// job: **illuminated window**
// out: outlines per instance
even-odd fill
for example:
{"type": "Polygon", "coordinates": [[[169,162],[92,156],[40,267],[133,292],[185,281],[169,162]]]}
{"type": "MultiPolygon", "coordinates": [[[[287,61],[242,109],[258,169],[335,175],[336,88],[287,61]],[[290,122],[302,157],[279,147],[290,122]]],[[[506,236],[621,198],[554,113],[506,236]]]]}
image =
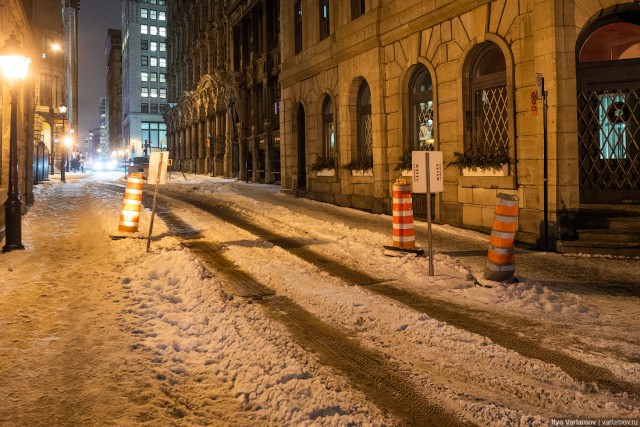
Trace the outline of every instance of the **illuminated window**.
{"type": "Polygon", "coordinates": [[[142,87],[141,90],[141,96],[147,98],[145,97],[149,97],[149,89],[145,87],[142,87]]]}
{"type": "Polygon", "coordinates": [[[163,11],[159,11],[158,14],[158,20],[165,21],[166,19],[166,13],[163,11]]]}
{"type": "Polygon", "coordinates": [[[159,42],[159,51],[164,52],[166,52],[167,48],[167,46],[165,42],[159,42]]]}
{"type": "Polygon", "coordinates": [[[154,41],[151,41],[150,44],[150,50],[153,51],[157,51],[158,49],[158,43],[154,41]]]}
{"type": "Polygon", "coordinates": [[[144,19],[148,18],[148,9],[144,8],[141,8],[140,13],[141,11],[141,18],[144,19]]]}
{"type": "Polygon", "coordinates": [[[148,81],[149,79],[149,73],[145,71],[142,71],[141,74],[141,81],[144,82],[148,81]]]}
{"type": "Polygon", "coordinates": [[[141,27],[141,34],[148,34],[149,30],[149,29],[148,25],[144,24],[142,24],[141,27]]]}
{"type": "Polygon", "coordinates": [[[159,64],[161,68],[165,68],[166,66],[166,58],[160,58],[159,60],[159,64]]]}
{"type": "Polygon", "coordinates": [[[150,81],[153,82],[157,82],[158,73],[154,72],[151,72],[150,75],[150,81]]]}
{"type": "Polygon", "coordinates": [[[160,76],[160,80],[158,80],[162,83],[166,83],[166,74],[164,73],[160,73],[159,78],[160,76]]]}
{"type": "Polygon", "coordinates": [[[166,89],[161,88],[160,91],[160,98],[166,99],[167,95],[167,93],[166,89]]]}
{"type": "Polygon", "coordinates": [[[150,94],[151,98],[157,98],[158,96],[158,89],[156,88],[151,88],[151,90],[150,94]]]}
{"type": "Polygon", "coordinates": [[[163,26],[159,27],[159,35],[162,37],[166,37],[166,27],[161,27],[163,26]]]}
{"type": "Polygon", "coordinates": [[[150,60],[150,65],[153,67],[158,65],[158,58],[156,57],[151,57],[150,60]]]}
{"type": "Polygon", "coordinates": [[[157,11],[155,10],[150,10],[150,14],[149,12],[150,19],[156,20],[157,18],[157,11]]]}
{"type": "Polygon", "coordinates": [[[325,157],[335,157],[336,150],[335,141],[335,132],[334,115],[333,104],[331,99],[328,95],[324,98],[322,110],[323,134],[323,153],[325,157]]]}
{"type": "Polygon", "coordinates": [[[434,149],[434,138],[433,87],[431,77],[429,71],[423,66],[418,66],[414,73],[410,82],[410,115],[411,139],[408,147],[413,151],[425,151],[434,149]]]}
{"type": "Polygon", "coordinates": [[[157,35],[158,33],[158,27],[153,25],[149,27],[149,31],[150,35],[157,35]]]}
{"type": "Polygon", "coordinates": [[[329,36],[330,32],[330,25],[329,4],[329,0],[320,0],[319,4],[320,10],[320,41],[329,36]]]}

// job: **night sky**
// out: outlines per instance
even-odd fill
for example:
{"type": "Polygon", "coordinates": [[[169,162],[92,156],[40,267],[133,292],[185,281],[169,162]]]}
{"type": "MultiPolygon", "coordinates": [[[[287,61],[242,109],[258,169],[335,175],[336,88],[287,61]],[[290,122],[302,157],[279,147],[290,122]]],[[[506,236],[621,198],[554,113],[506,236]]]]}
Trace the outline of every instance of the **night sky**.
{"type": "Polygon", "coordinates": [[[82,139],[87,135],[89,130],[99,126],[99,99],[106,94],[106,63],[104,55],[105,40],[108,28],[121,28],[121,0],[81,0],[79,15],[78,41],[79,59],[79,135],[82,139]]]}

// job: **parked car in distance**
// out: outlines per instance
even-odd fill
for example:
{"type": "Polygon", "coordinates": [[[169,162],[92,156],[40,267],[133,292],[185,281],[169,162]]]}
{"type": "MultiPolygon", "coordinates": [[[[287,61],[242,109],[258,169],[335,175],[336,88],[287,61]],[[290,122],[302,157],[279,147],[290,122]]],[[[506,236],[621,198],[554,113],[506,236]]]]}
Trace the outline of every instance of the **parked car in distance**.
{"type": "Polygon", "coordinates": [[[131,163],[128,167],[127,176],[132,173],[143,173],[143,179],[147,179],[149,171],[149,157],[134,157],[131,163]]]}

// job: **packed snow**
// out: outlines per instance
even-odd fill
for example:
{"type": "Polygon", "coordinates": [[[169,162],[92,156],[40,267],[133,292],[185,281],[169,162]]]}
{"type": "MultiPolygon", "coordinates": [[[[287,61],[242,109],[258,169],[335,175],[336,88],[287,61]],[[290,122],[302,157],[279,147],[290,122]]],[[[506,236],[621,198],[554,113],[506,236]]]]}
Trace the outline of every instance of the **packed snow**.
{"type": "MultiPolygon", "coordinates": [[[[321,364],[315,354],[297,345],[284,326],[266,315],[261,305],[232,294],[224,272],[208,270],[159,217],[155,217],[150,254],[146,249],[151,206],[145,206],[140,219],[140,231],[124,238],[117,230],[123,194],[111,184],[124,185],[124,178],[114,174],[72,175],[66,185],[54,180],[36,187],[36,203],[23,220],[23,240],[27,250],[2,254],[0,289],[0,406],[0,426],[91,425],[101,426],[286,425],[297,426],[398,425],[398,420],[369,401],[366,394],[354,388],[340,371],[321,364]]],[[[464,241],[471,249],[486,247],[486,235],[434,224],[436,276],[428,276],[428,258],[384,256],[383,246],[391,243],[391,218],[289,196],[276,187],[198,176],[174,174],[164,188],[224,205],[264,228],[298,240],[320,254],[385,281],[392,286],[495,316],[523,335],[537,337],[542,345],[611,371],[620,380],[640,385],[640,312],[637,292],[629,297],[589,291],[588,265],[612,269],[611,280],[624,276],[639,287],[640,267],[638,260],[579,257],[518,251],[524,265],[517,284],[483,281],[481,257],[450,255],[445,245],[464,241]],[[543,267],[555,263],[566,265],[567,271],[586,271],[586,278],[561,288],[562,272],[543,267]]],[[[220,244],[226,257],[261,283],[389,360],[429,398],[475,425],[547,425],[550,417],[640,419],[639,396],[610,392],[576,380],[558,367],[504,348],[487,338],[437,320],[360,286],[351,286],[280,247],[179,201],[161,199],[180,219],[199,231],[201,238],[220,244]]],[[[420,245],[425,245],[426,224],[415,223],[420,245]]]]}

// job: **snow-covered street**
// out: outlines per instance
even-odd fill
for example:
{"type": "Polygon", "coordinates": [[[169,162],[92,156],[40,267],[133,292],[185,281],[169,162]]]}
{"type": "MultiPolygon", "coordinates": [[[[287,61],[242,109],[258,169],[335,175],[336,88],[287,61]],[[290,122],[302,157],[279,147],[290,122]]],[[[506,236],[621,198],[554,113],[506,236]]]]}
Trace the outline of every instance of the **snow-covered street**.
{"type": "MultiPolygon", "coordinates": [[[[383,245],[391,244],[391,218],[292,197],[277,187],[175,173],[162,190],[149,254],[146,250],[151,205],[147,196],[138,234],[116,240],[124,182],[119,174],[73,175],[66,185],[54,180],[35,188],[36,203],[23,219],[23,241],[27,250],[0,254],[0,426],[257,426],[432,425],[452,422],[483,426],[550,425],[550,419],[617,419],[640,423],[640,259],[575,256],[517,250],[515,283],[494,283],[481,278],[488,236],[447,226],[434,225],[435,276],[429,278],[427,258],[384,256],[383,245]],[[243,280],[261,292],[240,292],[243,280]],[[422,424],[414,420],[423,413],[434,413],[422,424]],[[359,276],[375,279],[357,282],[359,276]]],[[[418,245],[426,248],[426,223],[416,223],[418,245]]]]}

